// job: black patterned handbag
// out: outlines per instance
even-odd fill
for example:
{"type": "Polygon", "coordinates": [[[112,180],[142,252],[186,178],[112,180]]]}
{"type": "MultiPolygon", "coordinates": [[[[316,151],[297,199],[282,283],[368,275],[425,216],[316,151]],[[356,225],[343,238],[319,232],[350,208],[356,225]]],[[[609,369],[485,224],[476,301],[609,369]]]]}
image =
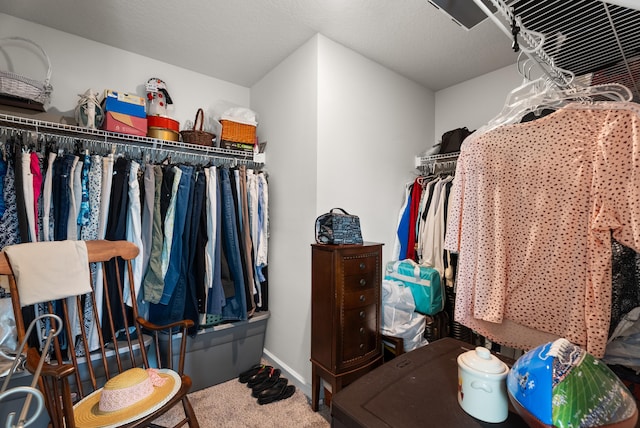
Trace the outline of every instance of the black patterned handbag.
{"type": "Polygon", "coordinates": [[[351,215],[341,208],[334,208],[329,211],[331,212],[320,215],[315,222],[315,234],[316,242],[322,244],[363,244],[360,226],[359,216],[351,215]],[[338,210],[342,212],[333,212],[338,210]]]}

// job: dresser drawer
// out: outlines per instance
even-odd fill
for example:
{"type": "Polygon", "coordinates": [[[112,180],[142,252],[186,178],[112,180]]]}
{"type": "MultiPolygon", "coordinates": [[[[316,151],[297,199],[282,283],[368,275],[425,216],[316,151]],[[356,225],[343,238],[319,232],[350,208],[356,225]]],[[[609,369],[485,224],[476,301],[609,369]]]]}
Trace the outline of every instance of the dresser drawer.
{"type": "Polygon", "coordinates": [[[342,347],[342,362],[347,363],[352,360],[359,358],[376,351],[378,342],[377,321],[378,306],[375,303],[358,308],[344,310],[344,325],[342,347]]]}
{"type": "Polygon", "coordinates": [[[317,410],[322,381],[329,383],[335,394],[343,387],[374,368],[382,362],[382,343],[380,331],[380,321],[382,266],[382,244],[369,242],[365,242],[361,245],[334,245],[312,244],[311,344],[312,382],[312,409],[317,410]]]}
{"type": "Polygon", "coordinates": [[[343,259],[343,263],[344,275],[347,276],[356,275],[366,273],[375,272],[379,270],[379,259],[376,254],[372,254],[368,256],[345,256],[343,259]]]}
{"type": "Polygon", "coordinates": [[[344,276],[344,292],[359,291],[369,289],[377,287],[378,282],[378,278],[376,272],[364,272],[354,275],[344,276]]]}
{"type": "Polygon", "coordinates": [[[375,288],[368,288],[370,289],[361,290],[354,292],[345,292],[343,302],[343,307],[346,311],[346,309],[354,309],[359,308],[373,304],[377,303],[378,299],[377,293],[375,288]]]}

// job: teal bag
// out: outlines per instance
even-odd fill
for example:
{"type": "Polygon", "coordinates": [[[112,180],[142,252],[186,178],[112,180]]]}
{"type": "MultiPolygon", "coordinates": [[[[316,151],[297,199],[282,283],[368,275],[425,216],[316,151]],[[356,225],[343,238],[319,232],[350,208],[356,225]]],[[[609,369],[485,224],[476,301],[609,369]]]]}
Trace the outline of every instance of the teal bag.
{"type": "Polygon", "coordinates": [[[443,310],[445,301],[444,296],[443,284],[439,273],[434,267],[420,265],[409,259],[404,260],[388,262],[385,271],[385,279],[398,280],[402,282],[410,289],[415,301],[416,311],[428,315],[434,315],[443,310]]]}

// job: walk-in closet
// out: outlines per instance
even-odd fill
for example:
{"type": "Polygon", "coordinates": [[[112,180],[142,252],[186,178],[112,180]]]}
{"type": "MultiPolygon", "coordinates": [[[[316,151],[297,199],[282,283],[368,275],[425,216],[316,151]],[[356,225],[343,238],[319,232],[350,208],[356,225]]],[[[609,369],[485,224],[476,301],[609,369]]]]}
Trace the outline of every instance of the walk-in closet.
{"type": "MultiPolygon", "coordinates": [[[[167,377],[165,402],[152,412],[162,426],[394,426],[598,426],[613,422],[636,426],[640,396],[640,81],[640,8],[634,0],[410,0],[300,1],[186,2],[157,1],[88,3],[5,0],[0,8],[0,271],[9,271],[0,281],[0,356],[24,338],[33,351],[26,368],[13,376],[11,387],[28,387],[40,357],[47,354],[40,394],[29,392],[56,427],[92,414],[86,398],[109,391],[114,377],[143,366],[154,389],[167,377]],[[80,243],[80,266],[73,264],[91,287],[37,301],[21,288],[19,250],[23,244],[67,245],[80,243]],[[61,377],[58,407],[47,384],[54,360],[79,367],[61,377]],[[44,97],[11,94],[31,85],[42,86],[44,97]],[[140,253],[117,243],[112,261],[105,254],[113,241],[129,241],[140,253]],[[8,336],[3,325],[19,323],[8,336]]],[[[24,264],[39,272],[46,264],[34,256],[24,264]]],[[[0,398],[0,422],[10,413],[0,398]]]]}

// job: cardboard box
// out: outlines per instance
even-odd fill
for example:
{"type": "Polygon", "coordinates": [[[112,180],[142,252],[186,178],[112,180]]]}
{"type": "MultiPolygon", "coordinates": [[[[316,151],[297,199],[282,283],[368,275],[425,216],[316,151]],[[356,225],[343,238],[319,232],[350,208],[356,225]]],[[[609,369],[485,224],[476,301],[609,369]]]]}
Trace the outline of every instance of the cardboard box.
{"type": "Polygon", "coordinates": [[[109,111],[105,112],[105,120],[102,128],[107,131],[143,136],[147,136],[147,121],[146,117],[143,118],[120,113],[109,111]]]}
{"type": "Polygon", "coordinates": [[[101,104],[105,112],[115,112],[125,114],[142,118],[146,118],[146,104],[144,98],[134,95],[122,92],[118,92],[113,90],[105,90],[101,104]]]}

